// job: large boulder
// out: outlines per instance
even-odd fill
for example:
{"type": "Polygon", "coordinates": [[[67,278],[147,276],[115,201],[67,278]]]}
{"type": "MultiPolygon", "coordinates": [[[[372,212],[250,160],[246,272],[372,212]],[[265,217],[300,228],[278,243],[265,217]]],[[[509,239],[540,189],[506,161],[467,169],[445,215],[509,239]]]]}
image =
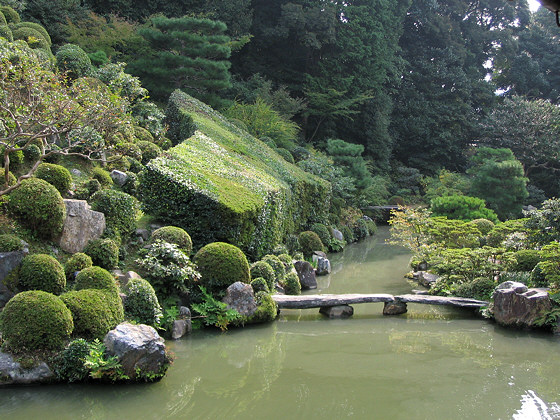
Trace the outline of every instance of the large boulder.
{"type": "Polygon", "coordinates": [[[3,281],[10,272],[14,269],[20,266],[23,259],[29,252],[26,244],[25,249],[18,251],[6,252],[0,253],[0,308],[4,307],[7,302],[14,296],[14,293],[9,290],[6,286],[3,281]]]}
{"type": "Polygon", "coordinates": [[[222,301],[227,304],[229,309],[234,309],[242,315],[245,316],[251,316],[257,311],[257,306],[252,286],[242,282],[235,282],[227,288],[226,295],[222,301]]]}
{"type": "Polygon", "coordinates": [[[436,282],[439,277],[438,275],[434,274],[424,271],[418,271],[414,273],[413,272],[413,276],[416,281],[421,285],[425,287],[429,288],[436,282]]]}
{"type": "Polygon", "coordinates": [[[46,363],[42,362],[30,368],[24,368],[19,362],[15,361],[12,355],[6,353],[0,352],[0,385],[23,385],[45,383],[53,381],[55,376],[46,363]]]}
{"type": "Polygon", "coordinates": [[[128,175],[124,172],[117,170],[113,170],[110,174],[111,178],[112,178],[114,183],[122,187],[126,182],[128,178],[128,175]]]}
{"type": "Polygon", "coordinates": [[[89,241],[100,238],[104,231],[106,226],[105,217],[103,213],[91,210],[89,204],[84,200],[64,199],[67,215],[59,243],[61,248],[68,253],[73,253],[82,252],[89,241]]]}
{"type": "Polygon", "coordinates": [[[501,283],[495,291],[493,297],[493,311],[496,322],[504,326],[510,326],[524,328],[529,328],[534,326],[535,321],[543,316],[552,309],[552,305],[547,291],[536,289],[529,289],[521,283],[507,282],[512,284],[501,283]]]}
{"type": "Polygon", "coordinates": [[[334,238],[340,241],[344,241],[344,237],[342,232],[336,229],[332,229],[332,234],[334,238]]]}
{"type": "Polygon", "coordinates": [[[166,355],[164,341],[153,327],[143,324],[135,325],[127,323],[121,323],[114,329],[108,332],[104,339],[104,343],[110,356],[116,356],[123,367],[124,373],[132,380],[140,379],[143,377],[162,377],[169,363],[168,355],[166,355]]]}
{"type": "Polygon", "coordinates": [[[302,290],[317,289],[317,284],[315,271],[313,267],[309,262],[305,261],[296,261],[294,264],[295,269],[299,278],[302,290]]]}
{"type": "Polygon", "coordinates": [[[317,261],[316,275],[326,275],[331,273],[331,266],[330,262],[327,258],[319,257],[317,261]]]}

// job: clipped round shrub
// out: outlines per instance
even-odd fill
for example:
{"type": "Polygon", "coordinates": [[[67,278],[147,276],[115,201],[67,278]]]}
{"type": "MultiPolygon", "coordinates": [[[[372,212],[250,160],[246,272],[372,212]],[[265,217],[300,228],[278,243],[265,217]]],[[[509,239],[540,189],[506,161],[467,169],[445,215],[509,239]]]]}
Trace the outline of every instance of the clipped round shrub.
{"type": "Polygon", "coordinates": [[[36,29],[29,27],[19,27],[17,28],[12,28],[12,34],[14,40],[21,40],[26,41],[30,48],[35,49],[47,49],[51,47],[47,39],[43,36],[41,32],[36,29]]]}
{"type": "Polygon", "coordinates": [[[392,196],[387,200],[388,205],[395,206],[405,206],[406,203],[403,197],[399,196],[392,196]]]}
{"type": "Polygon", "coordinates": [[[91,175],[93,179],[97,180],[103,188],[107,188],[112,186],[113,185],[113,181],[110,175],[110,173],[99,167],[95,167],[92,171],[91,175]]]}
{"type": "Polygon", "coordinates": [[[151,133],[146,128],[139,126],[134,126],[133,128],[134,132],[134,136],[138,141],[138,143],[143,142],[153,143],[154,139],[151,133]]]}
{"type": "Polygon", "coordinates": [[[73,328],[72,314],[59,297],[43,291],[34,290],[20,293],[14,296],[6,305],[0,315],[0,324],[2,332],[2,338],[9,349],[18,352],[42,350],[57,350],[63,347],[66,341],[71,335],[73,328]]]}
{"type": "Polygon", "coordinates": [[[512,271],[525,272],[532,271],[535,267],[540,261],[539,252],[536,250],[520,250],[516,252],[515,251],[514,256],[517,262],[512,269],[512,271]]]}
{"type": "Polygon", "coordinates": [[[29,28],[33,29],[41,34],[41,35],[47,42],[49,48],[52,44],[51,38],[49,34],[45,28],[41,25],[37,23],[33,22],[29,22],[25,21],[27,22],[22,22],[16,23],[12,25],[12,30],[26,27],[24,28],[29,28]]]}
{"type": "MultiPolygon", "coordinates": [[[[16,185],[14,184],[18,181],[11,171],[9,172],[8,173],[8,186],[16,185]]],[[[4,171],[0,171],[1,180],[0,181],[1,185],[5,185],[5,176],[4,178],[5,173],[4,171]]]]}
{"type": "Polygon", "coordinates": [[[60,47],[55,56],[59,70],[66,73],[71,79],[75,79],[89,75],[92,69],[91,60],[85,51],[77,45],[73,44],[66,44],[60,47]]]}
{"type": "Polygon", "coordinates": [[[138,204],[137,200],[132,196],[122,191],[108,190],[101,190],[92,195],[91,200],[92,210],[99,211],[104,213],[107,227],[111,231],[118,236],[125,237],[129,236],[136,229],[136,215],[138,204]]]}
{"type": "Polygon", "coordinates": [[[121,190],[127,194],[131,195],[132,196],[136,196],[139,183],[138,178],[138,177],[135,173],[127,171],[126,173],[127,177],[125,183],[121,186],[121,190]]]}
{"type": "Polygon", "coordinates": [[[4,15],[5,19],[8,24],[16,24],[20,22],[21,20],[19,15],[18,12],[11,7],[9,6],[0,6],[0,12],[4,15]]]}
{"type": "MultiPolygon", "coordinates": [[[[22,150],[14,150],[16,151],[12,151],[9,153],[10,165],[10,170],[14,172],[17,172],[21,167],[24,162],[24,154],[22,150]]],[[[5,150],[5,146],[0,146],[0,155],[3,156],[5,150]]],[[[4,160],[2,157],[2,166],[4,166],[4,160]]]]}
{"type": "Polygon", "coordinates": [[[215,242],[207,245],[200,249],[194,257],[194,261],[198,267],[201,277],[200,283],[207,288],[208,291],[214,294],[222,294],[225,290],[230,285],[238,281],[245,283],[250,283],[249,264],[245,255],[239,248],[233,245],[221,242],[215,242]]]}
{"type": "Polygon", "coordinates": [[[73,277],[75,273],[80,271],[86,268],[92,267],[93,263],[91,257],[84,253],[75,253],[68,259],[64,266],[65,275],[68,280],[73,277]]]}
{"type": "Polygon", "coordinates": [[[117,144],[116,150],[123,155],[129,157],[133,158],[137,160],[142,160],[142,152],[140,148],[137,144],[130,142],[125,142],[118,145],[117,144]]]}
{"type": "Polygon", "coordinates": [[[40,158],[41,154],[41,148],[36,144],[31,144],[29,145],[23,149],[24,159],[26,161],[32,163],[30,162],[35,162],[40,158]]]}
{"type": "Polygon", "coordinates": [[[289,254],[289,252],[287,246],[283,244],[277,244],[272,251],[272,254],[278,256],[282,254],[289,254]]]}
{"type": "Polygon", "coordinates": [[[290,295],[297,295],[301,294],[301,284],[298,277],[297,273],[292,271],[287,274],[284,280],[284,285],[283,283],[285,294],[290,295]]]}
{"type": "Polygon", "coordinates": [[[368,236],[369,232],[368,227],[366,222],[367,221],[362,218],[361,218],[356,221],[353,231],[354,235],[354,238],[359,241],[364,239],[368,236]]]}
{"type": "Polygon", "coordinates": [[[456,288],[453,294],[460,297],[470,298],[482,300],[489,300],[496,286],[496,284],[493,279],[489,278],[484,278],[480,277],[482,278],[477,278],[470,282],[461,284],[456,288]]]}
{"type": "Polygon", "coordinates": [[[311,152],[307,149],[303,147],[299,146],[296,146],[291,152],[296,162],[299,162],[310,158],[311,156],[311,152]]]}
{"type": "Polygon", "coordinates": [[[283,263],[285,268],[286,268],[293,265],[291,256],[287,254],[281,254],[279,255],[278,256],[279,260],[283,263]]]}
{"type": "Polygon", "coordinates": [[[268,263],[272,268],[274,272],[275,277],[275,281],[279,283],[283,283],[282,282],[286,273],[284,264],[277,256],[273,255],[267,255],[261,259],[264,262],[268,263]]]}
{"type": "Polygon", "coordinates": [[[12,234],[0,234],[0,252],[9,252],[18,251],[24,249],[25,245],[23,241],[17,236],[12,234]]]}
{"type": "Polygon", "coordinates": [[[90,351],[90,344],[84,339],[77,339],[70,342],[65,349],[60,352],[55,359],[53,367],[55,375],[59,380],[71,383],[85,380],[89,375],[89,369],[84,366],[85,357],[89,355],[90,351]]]}
{"type": "Polygon", "coordinates": [[[254,279],[250,283],[254,293],[261,292],[271,293],[267,283],[266,279],[262,278],[263,277],[259,277],[254,279]]]}
{"type": "Polygon", "coordinates": [[[297,252],[293,254],[293,259],[296,261],[300,261],[304,260],[304,256],[302,252],[297,252]]]}
{"type": "Polygon", "coordinates": [[[115,280],[111,273],[99,266],[93,266],[81,270],[76,277],[75,290],[90,289],[106,290],[118,295],[119,290],[115,280]]]}
{"type": "Polygon", "coordinates": [[[295,164],[295,160],[294,160],[293,156],[290,151],[284,148],[277,148],[275,151],[285,160],[290,163],[295,164]]]}
{"type": "Polygon", "coordinates": [[[343,235],[344,239],[347,243],[351,243],[355,242],[355,239],[353,231],[349,226],[343,225],[340,229],[343,235]]]}
{"type": "Polygon", "coordinates": [[[89,339],[101,339],[121,321],[114,318],[110,305],[112,300],[107,299],[108,291],[92,289],[81,289],[83,290],[73,291],[61,295],[62,300],[72,314],[73,323],[74,325],[73,336],[89,339]]]}
{"type": "Polygon", "coordinates": [[[274,290],[276,281],[276,276],[272,267],[267,262],[261,261],[257,261],[251,265],[250,270],[251,278],[264,278],[267,283],[269,290],[274,290]]]}
{"type": "Polygon", "coordinates": [[[90,256],[94,265],[107,269],[113,269],[118,265],[119,259],[119,247],[116,242],[108,238],[90,241],[84,249],[84,253],[90,256]]]}
{"type": "Polygon", "coordinates": [[[4,15],[0,12],[0,27],[3,26],[7,26],[8,24],[4,15]]]}
{"type": "Polygon", "coordinates": [[[57,260],[49,255],[43,254],[32,254],[25,257],[22,261],[19,271],[19,275],[17,283],[17,288],[22,291],[29,290],[39,290],[58,295],[63,292],[66,285],[66,278],[63,267],[57,260]]]}
{"type": "Polygon", "coordinates": [[[152,242],[159,240],[177,245],[185,254],[190,255],[192,251],[192,241],[190,235],[183,229],[178,227],[172,226],[165,226],[155,230],[150,237],[152,242]]]}
{"type": "Polygon", "coordinates": [[[78,187],[74,192],[74,198],[82,200],[88,200],[92,194],[101,189],[101,185],[98,180],[94,179],[90,179],[78,187]]]}
{"type": "Polygon", "coordinates": [[[161,153],[161,148],[157,145],[151,142],[147,141],[138,141],[137,145],[141,151],[141,162],[144,166],[151,160],[157,158],[161,153]]]}
{"type": "Polygon", "coordinates": [[[268,146],[273,149],[276,149],[277,147],[277,146],[274,140],[271,138],[267,136],[264,136],[259,139],[259,140],[266,144],[268,146]]]}
{"type": "Polygon", "coordinates": [[[543,271],[542,270],[542,263],[538,262],[535,266],[531,272],[530,279],[530,286],[533,287],[549,287],[549,283],[543,271]]]}
{"type": "Polygon", "coordinates": [[[41,163],[34,174],[36,178],[42,179],[46,181],[55,187],[61,194],[65,194],[70,188],[72,182],[72,178],[70,172],[64,167],[60,165],[47,163],[41,163]]]}
{"type": "Polygon", "coordinates": [[[13,41],[13,35],[11,30],[8,26],[4,24],[0,24],[0,37],[4,38],[8,41],[11,42],[13,41]]]}
{"type": "Polygon", "coordinates": [[[365,223],[367,227],[368,231],[368,235],[373,235],[375,234],[377,230],[377,226],[375,222],[373,220],[369,219],[365,219],[365,223]]]}
{"type": "Polygon", "coordinates": [[[495,225],[493,222],[487,219],[479,218],[481,219],[475,219],[470,222],[472,224],[480,231],[482,235],[486,235],[492,230],[495,225]]]}
{"type": "Polygon", "coordinates": [[[50,238],[61,232],[66,216],[65,206],[61,196],[57,189],[47,182],[43,180],[35,178],[31,178],[22,181],[21,185],[10,193],[10,199],[8,203],[8,207],[11,213],[15,215],[25,226],[34,230],[42,237],[50,238]]]}
{"type": "Polygon", "coordinates": [[[123,292],[127,295],[124,308],[126,316],[136,322],[153,326],[157,326],[162,315],[162,311],[154,289],[149,282],[143,279],[137,278],[129,280],[123,292]]]}
{"type": "Polygon", "coordinates": [[[331,241],[332,235],[329,228],[324,224],[320,223],[316,223],[311,226],[311,231],[316,233],[324,245],[329,244],[331,241]]]}
{"type": "Polygon", "coordinates": [[[324,251],[324,247],[322,242],[318,235],[314,232],[310,231],[304,231],[299,234],[299,241],[304,257],[308,258],[312,255],[314,251],[324,251]]]}

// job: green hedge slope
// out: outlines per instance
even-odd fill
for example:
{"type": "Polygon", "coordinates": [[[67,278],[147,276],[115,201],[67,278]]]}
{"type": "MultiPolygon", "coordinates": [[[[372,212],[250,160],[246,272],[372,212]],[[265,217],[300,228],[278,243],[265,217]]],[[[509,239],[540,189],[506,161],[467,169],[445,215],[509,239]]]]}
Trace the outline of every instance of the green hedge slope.
{"type": "Polygon", "coordinates": [[[230,123],[226,118],[203,103],[178,90],[170,96],[170,105],[173,115],[167,115],[171,126],[183,127],[176,131],[191,136],[184,141],[149,163],[142,177],[140,192],[145,209],[162,220],[183,228],[191,235],[196,248],[210,242],[223,241],[236,245],[249,255],[258,258],[274,247],[288,233],[302,229],[310,223],[327,220],[331,189],[330,184],[310,174],[287,162],[279,155],[259,140],[230,123]]]}

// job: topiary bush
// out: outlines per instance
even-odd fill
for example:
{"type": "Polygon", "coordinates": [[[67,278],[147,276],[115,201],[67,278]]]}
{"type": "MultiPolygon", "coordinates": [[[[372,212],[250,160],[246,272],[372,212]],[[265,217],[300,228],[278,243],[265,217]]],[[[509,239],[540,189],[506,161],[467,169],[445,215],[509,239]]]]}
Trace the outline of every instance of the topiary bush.
{"type": "Polygon", "coordinates": [[[64,265],[64,268],[66,279],[69,280],[74,277],[74,274],[86,268],[92,267],[93,263],[91,257],[84,253],[75,253],[70,257],[64,265]]]}
{"type": "Polygon", "coordinates": [[[73,327],[72,314],[59,297],[43,291],[34,290],[20,293],[14,296],[6,305],[0,315],[0,326],[5,346],[15,352],[21,352],[43,350],[56,350],[61,349],[72,333],[73,327]]]}
{"type": "Polygon", "coordinates": [[[76,199],[85,200],[89,200],[93,194],[101,189],[101,185],[97,179],[90,179],[75,189],[74,195],[76,199]]]}
{"type": "Polygon", "coordinates": [[[92,69],[91,60],[85,51],[77,45],[71,44],[66,44],[60,47],[55,56],[56,58],[58,69],[62,72],[66,72],[71,79],[75,79],[90,75],[92,69]]]}
{"type": "Polygon", "coordinates": [[[257,261],[251,265],[250,270],[251,278],[264,278],[267,284],[269,290],[274,290],[276,281],[276,277],[273,268],[267,262],[261,261],[257,261]]]}
{"type": "Polygon", "coordinates": [[[82,381],[88,378],[89,374],[89,369],[83,365],[86,358],[90,352],[90,344],[84,339],[77,339],[70,342],[56,357],[53,364],[53,369],[56,376],[60,381],[69,382],[69,383],[82,381]]]}
{"type": "Polygon", "coordinates": [[[40,290],[57,295],[63,292],[66,285],[66,278],[63,267],[57,260],[49,255],[43,254],[32,254],[27,256],[23,259],[19,270],[19,274],[17,282],[17,289],[21,291],[30,290],[40,290]]]}
{"type": "Polygon", "coordinates": [[[299,242],[301,247],[301,251],[302,251],[305,258],[310,258],[314,251],[324,251],[324,247],[322,242],[318,235],[314,232],[310,231],[304,231],[299,234],[299,242]]]}
{"type": "Polygon", "coordinates": [[[263,292],[270,293],[270,289],[269,289],[267,280],[263,277],[260,277],[253,279],[250,284],[254,292],[255,293],[259,292],[263,292]]]}
{"type": "Polygon", "coordinates": [[[481,235],[486,235],[492,230],[495,225],[492,221],[491,221],[487,219],[480,218],[482,219],[475,219],[470,222],[472,224],[483,234],[481,235]]]}
{"type": "Polygon", "coordinates": [[[89,242],[84,249],[84,253],[90,256],[94,265],[107,269],[113,269],[118,265],[119,259],[119,246],[114,240],[107,238],[103,239],[98,239],[89,242]]]}
{"type": "Polygon", "coordinates": [[[75,290],[92,289],[105,290],[118,295],[119,290],[115,279],[111,273],[99,266],[93,266],[81,270],[76,277],[75,290]]]}
{"type": "Polygon", "coordinates": [[[280,254],[279,256],[278,254],[278,259],[283,263],[286,270],[287,272],[287,268],[288,268],[293,265],[293,260],[291,256],[287,254],[280,254]]]}
{"type": "Polygon", "coordinates": [[[47,163],[41,163],[37,169],[34,175],[37,178],[42,179],[46,181],[52,185],[62,194],[67,193],[70,188],[72,182],[72,178],[70,172],[64,167],[60,165],[53,164],[47,163]]]}
{"type": "Polygon", "coordinates": [[[138,206],[138,201],[132,196],[126,193],[119,191],[106,189],[96,192],[91,198],[91,204],[92,210],[99,211],[104,213],[107,227],[113,234],[117,238],[125,238],[131,235],[136,230],[136,217],[138,206]]]}
{"type": "Polygon", "coordinates": [[[111,299],[107,299],[108,292],[103,290],[89,289],[81,289],[83,290],[71,291],[61,295],[61,299],[71,312],[74,326],[73,336],[89,339],[101,339],[121,321],[114,317],[110,306],[112,303],[111,299]]]}
{"type": "Polygon", "coordinates": [[[485,201],[479,198],[460,195],[451,195],[453,196],[436,197],[431,202],[431,209],[433,216],[444,216],[450,219],[456,219],[466,221],[470,221],[483,218],[491,221],[495,223],[498,222],[498,218],[496,214],[493,210],[486,208],[485,201]]]}
{"type": "Polygon", "coordinates": [[[292,271],[287,274],[285,278],[283,283],[285,294],[290,295],[297,295],[301,294],[301,284],[298,277],[297,273],[292,271]]]}
{"type": "Polygon", "coordinates": [[[192,251],[192,241],[188,233],[183,229],[178,227],[172,226],[165,226],[155,230],[150,237],[152,242],[158,240],[174,244],[178,246],[186,255],[190,255],[192,251]]]}
{"type": "Polygon", "coordinates": [[[0,37],[5,38],[7,41],[12,42],[13,40],[13,35],[11,30],[8,26],[4,24],[5,25],[0,24],[0,37]]]}
{"type": "Polygon", "coordinates": [[[5,19],[8,24],[16,24],[20,22],[21,20],[19,15],[18,12],[11,7],[9,6],[2,5],[1,7],[0,5],[0,12],[4,15],[5,19]]]}
{"type": "Polygon", "coordinates": [[[290,151],[284,148],[278,148],[274,150],[285,160],[290,163],[295,164],[295,160],[294,160],[293,156],[290,151]]]}
{"type": "Polygon", "coordinates": [[[12,34],[14,40],[21,40],[26,41],[30,48],[37,49],[50,49],[50,45],[48,41],[44,37],[41,32],[33,28],[27,27],[19,27],[17,28],[12,28],[12,34]]]}
{"type": "Polygon", "coordinates": [[[144,168],[144,165],[139,161],[130,157],[127,157],[127,159],[130,165],[129,167],[129,171],[135,173],[135,174],[139,174],[144,168]]]}
{"type": "Polygon", "coordinates": [[[274,272],[275,278],[275,282],[282,283],[283,279],[286,274],[286,272],[284,264],[277,256],[273,255],[267,255],[261,259],[262,261],[268,263],[272,268],[274,272]]]}
{"type": "Polygon", "coordinates": [[[353,228],[354,238],[358,241],[365,239],[368,236],[369,232],[368,226],[366,220],[362,218],[361,218],[356,221],[356,222],[353,228]]]}
{"type": "Polygon", "coordinates": [[[453,294],[460,297],[470,298],[482,300],[490,300],[492,294],[496,285],[494,279],[482,277],[484,278],[477,278],[470,282],[461,284],[457,286],[453,294]]]}
{"type": "Polygon", "coordinates": [[[532,271],[535,267],[540,261],[539,251],[530,249],[528,250],[520,250],[514,253],[514,257],[517,262],[511,269],[511,271],[518,271],[523,272],[532,271]]]}
{"type": "Polygon", "coordinates": [[[311,226],[310,231],[315,232],[320,239],[323,245],[328,246],[328,245],[331,241],[332,235],[330,231],[330,230],[331,229],[324,224],[320,223],[316,223],[311,226]]]}
{"type": "Polygon", "coordinates": [[[145,165],[151,160],[157,158],[161,153],[161,148],[155,144],[151,142],[147,141],[138,141],[137,145],[141,151],[141,163],[145,165]]]}
{"type": "Polygon", "coordinates": [[[124,288],[124,292],[127,296],[124,308],[126,317],[136,322],[153,326],[157,326],[162,316],[162,310],[157,298],[155,291],[151,284],[147,281],[140,278],[130,280],[124,288]]]}
{"type": "Polygon", "coordinates": [[[137,144],[130,142],[125,142],[118,144],[116,147],[116,151],[125,156],[130,157],[137,160],[141,160],[142,158],[142,152],[140,148],[137,144]]]}
{"type": "Polygon", "coordinates": [[[33,22],[29,22],[25,21],[27,22],[21,22],[10,25],[12,30],[22,28],[29,28],[33,29],[41,34],[41,35],[46,41],[49,48],[52,44],[52,42],[49,34],[45,28],[41,25],[37,23],[33,22]]]}
{"type": "Polygon", "coordinates": [[[228,286],[238,281],[245,283],[250,283],[250,271],[249,264],[245,255],[239,248],[233,245],[221,242],[215,242],[207,245],[200,249],[195,255],[194,260],[197,266],[201,276],[200,282],[212,295],[217,296],[223,295],[228,286]]]}
{"type": "Polygon", "coordinates": [[[29,163],[34,163],[39,159],[42,154],[41,149],[37,144],[30,144],[23,149],[24,160],[29,163]]]}
{"type": "Polygon", "coordinates": [[[62,198],[57,189],[47,182],[41,179],[35,178],[31,178],[22,181],[21,185],[10,193],[9,197],[8,208],[10,212],[20,220],[22,224],[31,229],[44,238],[51,238],[60,233],[63,227],[66,216],[65,206],[62,198]]]}
{"type": "Polygon", "coordinates": [[[24,250],[25,244],[18,236],[11,234],[0,234],[0,252],[10,252],[24,250]]]}
{"type": "Polygon", "coordinates": [[[286,245],[288,252],[290,255],[294,255],[294,253],[299,252],[301,251],[301,247],[298,236],[296,235],[291,234],[286,237],[286,245]]]}
{"type": "Polygon", "coordinates": [[[113,185],[113,181],[110,175],[110,173],[103,169],[99,167],[94,167],[91,174],[92,178],[97,180],[103,188],[108,188],[112,186],[113,185]]]}
{"type": "Polygon", "coordinates": [[[136,196],[139,183],[137,175],[135,173],[127,171],[126,173],[127,177],[125,183],[120,187],[123,192],[132,196],[136,196]]]}
{"type": "Polygon", "coordinates": [[[368,235],[370,235],[370,236],[375,234],[377,230],[377,226],[375,222],[372,220],[368,218],[369,219],[365,219],[365,223],[367,227],[368,231],[368,235]]]}

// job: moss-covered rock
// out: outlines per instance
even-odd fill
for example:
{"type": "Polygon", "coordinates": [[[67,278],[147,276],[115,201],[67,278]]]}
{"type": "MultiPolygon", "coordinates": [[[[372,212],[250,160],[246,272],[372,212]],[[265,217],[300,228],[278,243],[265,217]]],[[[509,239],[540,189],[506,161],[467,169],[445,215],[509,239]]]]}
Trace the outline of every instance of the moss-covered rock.
{"type": "Polygon", "coordinates": [[[45,238],[51,238],[60,233],[63,227],[66,216],[64,201],[56,188],[44,180],[35,178],[23,180],[21,185],[10,193],[8,205],[9,211],[13,214],[26,226],[45,238]]]}
{"type": "Polygon", "coordinates": [[[238,246],[254,258],[258,258],[273,248],[286,234],[300,229],[310,223],[326,219],[330,200],[330,184],[310,174],[287,162],[266,145],[234,125],[221,115],[202,103],[177,90],[171,95],[169,107],[173,109],[169,134],[181,132],[180,141],[187,140],[148,164],[141,180],[140,195],[148,211],[164,221],[178,225],[189,232],[195,244],[200,244],[210,241],[224,241],[238,246]]]}
{"type": "Polygon", "coordinates": [[[13,351],[20,352],[42,350],[57,350],[63,347],[73,330],[72,314],[59,297],[43,291],[26,291],[16,295],[8,302],[0,315],[0,325],[2,336],[6,346],[13,351]]]}
{"type": "Polygon", "coordinates": [[[126,317],[136,322],[153,326],[157,326],[162,315],[162,310],[160,306],[154,289],[149,282],[140,278],[129,280],[123,292],[127,295],[124,308],[126,317]]]}
{"type": "Polygon", "coordinates": [[[276,303],[272,298],[270,294],[262,291],[255,294],[255,298],[257,305],[257,309],[255,313],[251,316],[245,319],[244,318],[244,323],[249,324],[254,323],[258,323],[271,322],[275,320],[278,314],[278,307],[276,303]]]}
{"type": "Polygon", "coordinates": [[[215,242],[207,245],[200,249],[195,256],[194,260],[201,275],[200,284],[206,287],[207,291],[215,295],[222,295],[229,286],[238,281],[245,283],[250,283],[249,264],[245,255],[239,248],[233,245],[221,242],[215,242]]]}
{"type": "Polygon", "coordinates": [[[164,226],[154,231],[151,236],[151,241],[153,242],[159,240],[177,245],[185,254],[190,255],[192,251],[192,241],[190,235],[183,229],[178,227],[172,226],[164,226]]]}
{"type": "Polygon", "coordinates": [[[108,299],[107,296],[110,292],[102,290],[90,289],[83,289],[81,290],[68,292],[61,295],[61,299],[71,312],[74,326],[73,336],[89,339],[102,339],[105,335],[108,332],[122,321],[115,318],[111,307],[112,299],[108,299]]]}
{"type": "Polygon", "coordinates": [[[22,261],[17,282],[17,289],[21,291],[30,290],[41,290],[49,293],[56,294],[62,293],[66,285],[66,278],[63,267],[57,260],[49,255],[43,254],[34,254],[26,256],[22,261]]]}

